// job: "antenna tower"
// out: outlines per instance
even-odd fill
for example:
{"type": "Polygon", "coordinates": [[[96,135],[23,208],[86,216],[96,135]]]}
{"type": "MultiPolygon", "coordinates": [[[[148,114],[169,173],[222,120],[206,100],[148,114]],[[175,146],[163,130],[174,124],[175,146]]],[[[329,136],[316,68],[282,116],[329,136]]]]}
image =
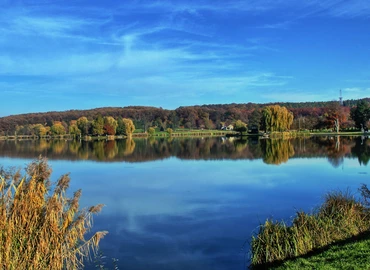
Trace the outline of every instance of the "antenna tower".
{"type": "Polygon", "coordinates": [[[343,100],[342,95],[342,91],[340,88],[340,93],[339,102],[342,107],[343,105],[343,100]]]}

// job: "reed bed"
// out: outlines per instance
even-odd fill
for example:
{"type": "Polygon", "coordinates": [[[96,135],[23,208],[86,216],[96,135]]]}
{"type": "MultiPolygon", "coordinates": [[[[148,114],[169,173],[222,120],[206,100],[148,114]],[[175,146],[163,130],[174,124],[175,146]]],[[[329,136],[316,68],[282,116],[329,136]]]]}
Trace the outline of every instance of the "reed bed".
{"type": "Polygon", "coordinates": [[[86,240],[84,236],[90,229],[92,225],[92,215],[101,211],[102,205],[93,206],[88,209],[79,210],[79,199],[81,195],[81,190],[76,191],[71,199],[66,196],[66,191],[69,185],[70,179],[68,174],[61,176],[55,185],[52,194],[48,195],[51,185],[50,180],[51,170],[45,158],[40,158],[29,164],[26,170],[26,175],[22,177],[20,172],[0,170],[0,269],[79,269],[83,267],[83,262],[97,251],[99,240],[108,232],[104,231],[95,233],[91,238],[86,240]]]}
{"type": "Polygon", "coordinates": [[[357,200],[348,192],[332,192],[326,195],[324,202],[320,207],[311,214],[302,212],[297,212],[290,227],[283,222],[268,220],[259,227],[259,231],[257,235],[252,237],[251,249],[252,253],[251,262],[252,268],[257,268],[261,266],[304,255],[317,249],[325,247],[338,241],[344,240],[370,230],[370,212],[368,206],[370,192],[364,184],[360,189],[362,198],[357,200]]]}

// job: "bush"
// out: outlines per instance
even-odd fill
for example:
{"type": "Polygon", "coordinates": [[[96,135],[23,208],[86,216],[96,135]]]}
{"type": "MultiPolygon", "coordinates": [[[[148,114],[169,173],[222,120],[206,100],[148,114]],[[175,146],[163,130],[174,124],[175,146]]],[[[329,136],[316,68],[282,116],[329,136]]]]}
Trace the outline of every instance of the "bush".
{"type": "Polygon", "coordinates": [[[55,186],[53,193],[49,195],[51,169],[48,165],[46,159],[40,158],[29,164],[26,170],[26,174],[23,178],[19,172],[0,170],[0,234],[0,264],[3,269],[73,269],[82,268],[84,259],[89,258],[90,252],[95,253],[98,247],[99,241],[108,232],[104,231],[95,233],[90,239],[85,240],[84,236],[90,229],[92,225],[92,215],[100,211],[103,205],[94,206],[87,209],[79,210],[79,199],[81,195],[81,190],[76,191],[71,199],[66,197],[66,191],[69,185],[70,179],[68,174],[61,176],[55,186]]]}
{"type": "Polygon", "coordinates": [[[151,137],[152,136],[154,135],[156,130],[155,129],[154,127],[149,127],[148,129],[148,133],[151,137]]]}

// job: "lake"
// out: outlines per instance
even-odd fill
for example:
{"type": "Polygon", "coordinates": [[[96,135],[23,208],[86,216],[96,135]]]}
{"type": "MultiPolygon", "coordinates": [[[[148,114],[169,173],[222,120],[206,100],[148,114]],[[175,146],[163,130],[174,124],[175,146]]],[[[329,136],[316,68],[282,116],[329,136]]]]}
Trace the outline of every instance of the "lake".
{"type": "MultiPolygon", "coordinates": [[[[78,189],[82,189],[81,207],[86,207],[100,203],[105,204],[102,212],[94,217],[93,230],[108,230],[109,234],[101,241],[101,261],[108,268],[113,269],[112,259],[118,259],[118,269],[245,269],[248,264],[249,240],[267,218],[290,220],[297,210],[311,211],[322,202],[324,194],[330,191],[350,189],[355,195],[361,183],[369,183],[370,140],[366,137],[322,137],[278,140],[251,138],[240,140],[232,138],[160,138],[108,141],[103,140],[86,142],[58,140],[14,141],[0,141],[0,165],[6,167],[13,166],[21,168],[40,155],[47,157],[52,168],[54,181],[62,174],[69,172],[71,177],[70,195],[78,189]]],[[[92,263],[86,269],[95,269],[92,263]]]]}

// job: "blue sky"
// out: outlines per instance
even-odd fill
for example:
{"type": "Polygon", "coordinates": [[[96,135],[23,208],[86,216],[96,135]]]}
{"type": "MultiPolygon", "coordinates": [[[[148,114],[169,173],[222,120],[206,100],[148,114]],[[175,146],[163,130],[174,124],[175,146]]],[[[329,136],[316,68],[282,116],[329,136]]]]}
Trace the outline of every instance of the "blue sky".
{"type": "Polygon", "coordinates": [[[339,90],[342,89],[344,100],[370,97],[370,2],[365,0],[315,0],[311,1],[289,0],[260,0],[238,1],[201,0],[193,1],[86,0],[80,1],[40,0],[34,1],[0,0],[0,89],[1,97],[0,116],[22,113],[82,109],[110,106],[144,105],[174,109],[180,106],[210,104],[289,101],[299,102],[333,100],[339,98],[339,90]]]}

